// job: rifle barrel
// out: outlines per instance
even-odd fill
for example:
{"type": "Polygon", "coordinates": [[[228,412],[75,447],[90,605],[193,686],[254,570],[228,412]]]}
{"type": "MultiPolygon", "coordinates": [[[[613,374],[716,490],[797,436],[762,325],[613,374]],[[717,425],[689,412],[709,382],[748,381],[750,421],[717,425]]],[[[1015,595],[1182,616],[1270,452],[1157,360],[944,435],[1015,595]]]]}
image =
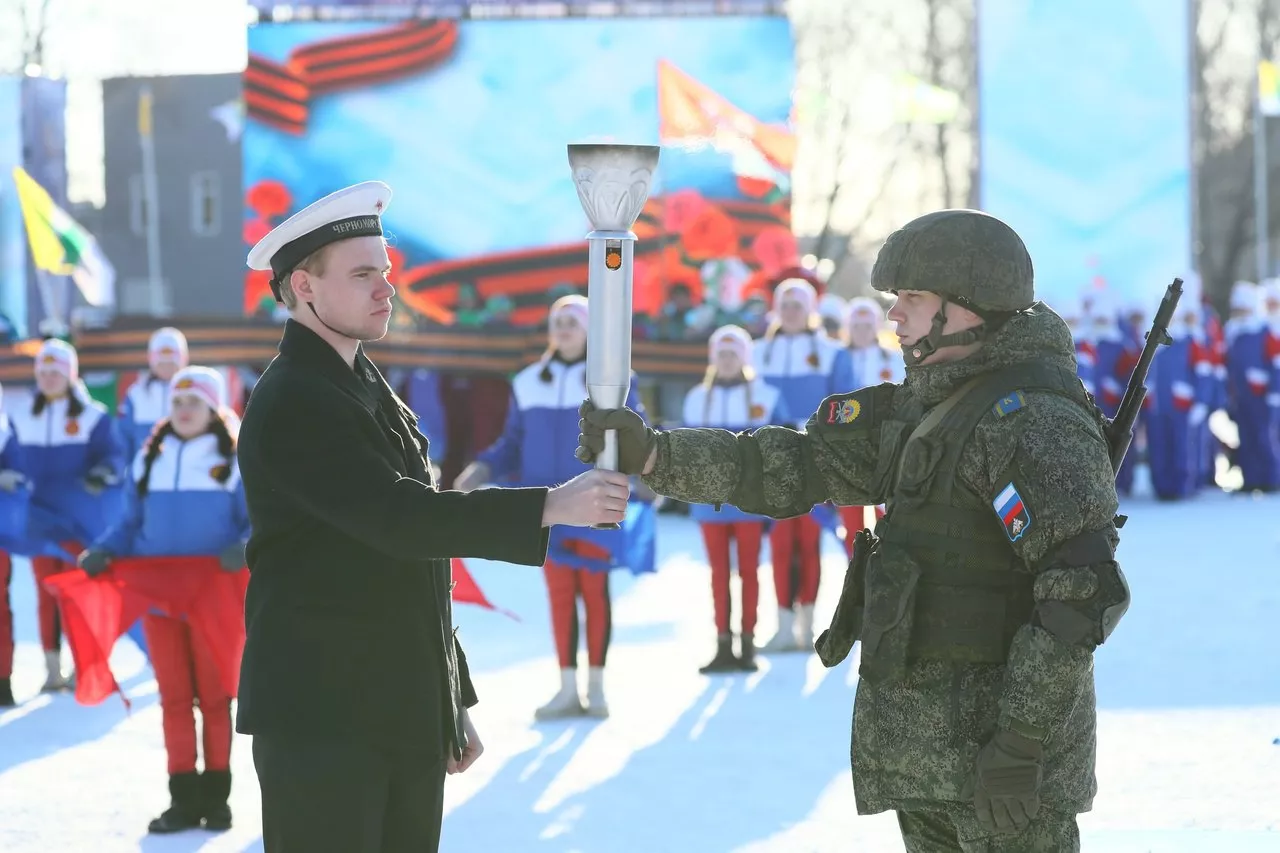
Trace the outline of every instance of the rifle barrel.
{"type": "Polygon", "coordinates": [[[1172,343],[1168,329],[1173,320],[1177,305],[1182,294],[1182,279],[1176,278],[1168,287],[1157,311],[1136,365],[1133,369],[1115,416],[1109,425],[1108,440],[1112,456],[1113,468],[1118,471],[1130,444],[1139,409],[1142,405],[1147,393],[1145,381],[1158,347],[1172,343]]]}

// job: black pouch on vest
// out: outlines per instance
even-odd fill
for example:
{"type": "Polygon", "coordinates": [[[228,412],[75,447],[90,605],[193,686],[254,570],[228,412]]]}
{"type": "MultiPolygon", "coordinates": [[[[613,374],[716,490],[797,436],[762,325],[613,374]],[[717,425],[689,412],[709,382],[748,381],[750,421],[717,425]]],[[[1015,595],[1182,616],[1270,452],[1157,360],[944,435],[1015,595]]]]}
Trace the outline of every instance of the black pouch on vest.
{"type": "Polygon", "coordinates": [[[829,628],[821,633],[815,643],[815,649],[823,665],[828,668],[834,667],[845,660],[862,634],[864,615],[866,574],[871,555],[879,542],[869,530],[864,529],[855,535],[852,558],[845,574],[842,591],[829,628]]]}
{"type": "Polygon", "coordinates": [[[859,674],[870,683],[891,682],[901,679],[905,674],[908,661],[913,628],[917,584],[921,576],[921,569],[914,559],[901,547],[881,548],[876,550],[868,564],[865,594],[866,598],[861,639],[863,647],[859,674]]]}

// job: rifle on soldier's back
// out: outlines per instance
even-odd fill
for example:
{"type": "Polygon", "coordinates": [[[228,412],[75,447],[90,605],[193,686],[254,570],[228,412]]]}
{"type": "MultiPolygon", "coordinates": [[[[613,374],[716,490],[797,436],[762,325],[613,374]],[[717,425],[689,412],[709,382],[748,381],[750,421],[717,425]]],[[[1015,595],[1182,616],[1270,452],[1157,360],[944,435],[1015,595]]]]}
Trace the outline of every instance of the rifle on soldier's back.
{"type": "Polygon", "coordinates": [[[1182,293],[1182,280],[1176,277],[1166,291],[1149,330],[1140,356],[1130,376],[1121,402],[1114,417],[1108,420],[1105,432],[1114,471],[1118,473],[1132,441],[1136,422],[1147,393],[1145,383],[1152,362],[1159,346],[1172,344],[1168,329],[1182,293]]]}

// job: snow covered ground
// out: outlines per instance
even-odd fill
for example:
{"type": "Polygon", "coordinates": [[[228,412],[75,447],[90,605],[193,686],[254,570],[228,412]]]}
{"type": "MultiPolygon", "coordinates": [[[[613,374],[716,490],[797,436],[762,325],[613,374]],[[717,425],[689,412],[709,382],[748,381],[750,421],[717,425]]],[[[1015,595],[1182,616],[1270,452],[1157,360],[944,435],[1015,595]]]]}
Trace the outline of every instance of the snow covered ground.
{"type": "MultiPolygon", "coordinates": [[[[473,770],[448,782],[443,850],[569,853],[901,851],[892,814],[861,818],[854,814],[847,749],[856,669],[848,663],[828,672],[813,655],[769,659],[755,675],[703,677],[696,670],[709,657],[713,636],[708,576],[696,527],[683,517],[661,519],[659,573],[641,578],[614,575],[615,621],[608,685],[613,714],[609,720],[534,725],[530,714],[557,685],[540,571],[473,561],[472,572],[493,601],[520,614],[521,622],[473,607],[460,608],[459,619],[482,703],[474,712],[487,752],[473,770]]],[[[1100,727],[1099,794],[1093,812],[1081,817],[1084,850],[1099,853],[1253,853],[1280,848],[1280,500],[1208,495],[1186,504],[1132,503],[1120,553],[1135,601],[1117,633],[1097,656],[1100,727]]],[[[235,829],[219,836],[198,832],[163,838],[146,836],[146,823],[168,803],[156,684],[135,647],[124,639],[112,661],[135,706],[130,716],[115,698],[95,708],[78,707],[69,696],[37,696],[43,672],[34,621],[34,593],[29,568],[20,561],[12,588],[19,643],[14,680],[21,706],[0,713],[0,851],[211,851],[261,851],[257,791],[247,739],[238,739],[233,753],[235,829]]],[[[825,626],[839,589],[844,560],[834,538],[824,541],[824,582],[817,621],[825,626]]],[[[770,574],[762,568],[761,637],[771,635],[775,619],[770,574]]]]}

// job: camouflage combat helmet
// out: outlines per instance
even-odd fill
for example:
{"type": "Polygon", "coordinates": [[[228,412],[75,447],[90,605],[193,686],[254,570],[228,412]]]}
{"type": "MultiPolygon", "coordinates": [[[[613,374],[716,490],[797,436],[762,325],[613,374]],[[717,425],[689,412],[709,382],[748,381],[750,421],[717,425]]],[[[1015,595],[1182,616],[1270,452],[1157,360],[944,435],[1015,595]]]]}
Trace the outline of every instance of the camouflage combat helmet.
{"type": "Polygon", "coordinates": [[[879,252],[872,273],[872,288],[884,292],[911,290],[936,293],[944,300],[930,332],[903,355],[907,365],[916,364],[941,347],[965,345],[982,339],[989,326],[996,326],[1009,316],[1030,307],[1034,301],[1032,261],[1023,242],[1014,230],[997,218],[975,210],[955,209],[938,211],[917,218],[891,234],[879,252]],[[984,319],[982,327],[942,336],[946,303],[953,301],[984,319]]]}

